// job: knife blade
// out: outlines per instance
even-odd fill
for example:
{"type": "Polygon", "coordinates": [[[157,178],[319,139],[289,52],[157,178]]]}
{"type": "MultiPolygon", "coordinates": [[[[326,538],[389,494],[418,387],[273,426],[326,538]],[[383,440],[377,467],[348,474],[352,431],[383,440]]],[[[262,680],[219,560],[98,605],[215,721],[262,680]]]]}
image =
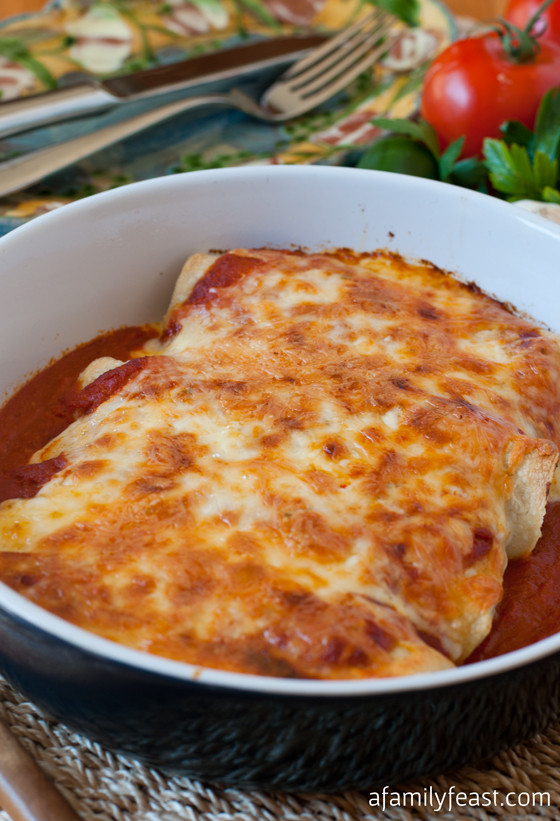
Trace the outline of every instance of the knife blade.
{"type": "Polygon", "coordinates": [[[57,122],[94,113],[124,103],[159,96],[173,91],[188,90],[207,83],[238,79],[267,69],[280,68],[303,57],[308,51],[324,41],[326,36],[319,34],[280,37],[238,46],[164,65],[100,81],[95,78],[85,76],[78,83],[33,95],[0,102],[0,138],[57,122]]]}

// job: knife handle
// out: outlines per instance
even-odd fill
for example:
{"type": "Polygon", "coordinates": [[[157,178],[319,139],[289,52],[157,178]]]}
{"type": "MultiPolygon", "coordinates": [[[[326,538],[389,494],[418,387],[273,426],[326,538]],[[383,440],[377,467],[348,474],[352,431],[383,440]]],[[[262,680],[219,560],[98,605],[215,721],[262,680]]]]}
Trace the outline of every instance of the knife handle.
{"type": "Polygon", "coordinates": [[[231,94],[209,94],[183,99],[137,115],[86,134],[45,148],[39,149],[0,163],[0,197],[26,187],[63,168],[89,155],[124,139],[180,113],[206,105],[224,105],[240,108],[233,91],[231,94]]]}
{"type": "Polygon", "coordinates": [[[115,105],[120,99],[96,84],[81,83],[78,85],[65,87],[42,93],[0,102],[0,139],[61,120],[82,116],[115,105]]]}
{"type": "Polygon", "coordinates": [[[13,821],[80,821],[79,817],[70,806],[55,786],[46,776],[35,761],[23,748],[9,729],[0,723],[0,804],[10,815],[13,821]]]}

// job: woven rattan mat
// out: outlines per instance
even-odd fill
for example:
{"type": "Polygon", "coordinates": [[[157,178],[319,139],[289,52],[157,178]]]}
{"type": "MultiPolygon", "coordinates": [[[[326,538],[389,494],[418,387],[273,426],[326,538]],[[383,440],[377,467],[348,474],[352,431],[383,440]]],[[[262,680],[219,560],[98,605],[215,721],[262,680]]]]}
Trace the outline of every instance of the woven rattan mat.
{"type": "MultiPolygon", "coordinates": [[[[363,819],[381,819],[385,821],[447,821],[513,819],[560,819],[560,720],[544,734],[508,752],[496,756],[482,769],[467,768],[437,778],[390,786],[384,811],[381,805],[382,793],[350,792],[333,795],[286,795],[216,787],[183,777],[168,777],[127,757],[113,754],[47,718],[0,679],[0,716],[56,784],[84,821],[294,821],[298,819],[318,819],[322,821],[355,821],[363,819]],[[449,810],[450,791],[459,795],[461,806],[452,800],[449,810]]],[[[0,821],[11,821],[6,813],[0,810],[0,821]]]]}

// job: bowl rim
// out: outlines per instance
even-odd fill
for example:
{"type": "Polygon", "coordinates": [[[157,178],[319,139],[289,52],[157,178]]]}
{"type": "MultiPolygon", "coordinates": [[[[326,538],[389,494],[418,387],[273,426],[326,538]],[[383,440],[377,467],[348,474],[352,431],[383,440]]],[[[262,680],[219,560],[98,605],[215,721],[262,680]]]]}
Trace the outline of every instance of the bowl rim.
{"type": "MultiPolygon", "coordinates": [[[[453,687],[511,672],[537,662],[560,651],[560,632],[528,646],[494,658],[438,671],[393,677],[356,679],[292,679],[226,671],[178,661],[131,648],[95,634],[64,620],[35,604],[0,581],[0,609],[27,626],[43,632],[92,656],[129,668],[175,681],[258,694],[292,697],[349,698],[384,696],[453,687]]],[[[105,202],[125,203],[159,188],[190,186],[201,183],[219,184],[223,181],[241,179],[258,182],[270,177],[301,179],[306,176],[311,184],[314,178],[368,175],[373,187],[376,178],[405,189],[411,187],[439,192],[441,196],[471,199],[480,207],[506,215],[514,222],[522,222],[560,241],[560,226],[540,216],[484,194],[437,181],[380,171],[326,166],[251,166],[234,168],[205,170],[148,179],[99,193],[46,213],[14,229],[0,239],[0,252],[10,245],[28,241],[34,233],[105,202]]]]}
{"type": "Polygon", "coordinates": [[[444,197],[467,201],[471,200],[482,208],[504,214],[509,213],[509,218],[531,226],[542,233],[560,237],[560,224],[547,219],[537,213],[481,192],[426,178],[378,170],[338,166],[316,165],[256,165],[183,172],[137,181],[96,193],[41,214],[14,228],[0,237],[0,248],[24,237],[26,233],[35,231],[81,211],[89,211],[94,204],[106,202],[133,199],[138,193],[149,192],[153,189],[196,184],[203,180],[212,185],[238,178],[261,183],[268,176],[300,181],[302,177],[319,178],[326,177],[355,179],[369,177],[374,188],[376,178],[396,188],[416,188],[439,193],[444,197]]]}
{"type": "Polygon", "coordinates": [[[47,611],[0,582],[0,610],[14,616],[17,621],[63,642],[99,660],[113,662],[120,666],[173,681],[210,686],[215,689],[244,691],[256,694],[292,697],[349,698],[385,696],[455,687],[505,674],[531,665],[560,651],[560,632],[526,647],[486,660],[437,671],[392,677],[355,679],[292,679],[228,671],[182,662],[134,649],[85,630],[47,611]]]}

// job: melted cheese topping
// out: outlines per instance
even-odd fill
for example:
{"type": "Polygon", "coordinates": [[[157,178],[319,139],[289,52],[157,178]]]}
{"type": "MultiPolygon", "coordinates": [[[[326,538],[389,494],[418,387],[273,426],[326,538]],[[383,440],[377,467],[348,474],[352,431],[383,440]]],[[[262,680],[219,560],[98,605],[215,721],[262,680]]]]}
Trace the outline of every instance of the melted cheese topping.
{"type": "Polygon", "coordinates": [[[83,374],[76,421],[32,458],[37,464],[57,458],[52,475],[33,498],[7,500],[0,507],[0,578],[32,600],[68,620],[111,639],[156,654],[217,668],[274,675],[335,678],[397,675],[447,667],[464,659],[489,631],[508,557],[530,552],[538,537],[559,444],[560,351],[557,339],[486,296],[429,265],[412,265],[391,254],[356,255],[348,251],[319,254],[265,250],[237,250],[221,255],[197,255],[186,263],[159,336],[127,363],[99,359],[83,374]]]}

